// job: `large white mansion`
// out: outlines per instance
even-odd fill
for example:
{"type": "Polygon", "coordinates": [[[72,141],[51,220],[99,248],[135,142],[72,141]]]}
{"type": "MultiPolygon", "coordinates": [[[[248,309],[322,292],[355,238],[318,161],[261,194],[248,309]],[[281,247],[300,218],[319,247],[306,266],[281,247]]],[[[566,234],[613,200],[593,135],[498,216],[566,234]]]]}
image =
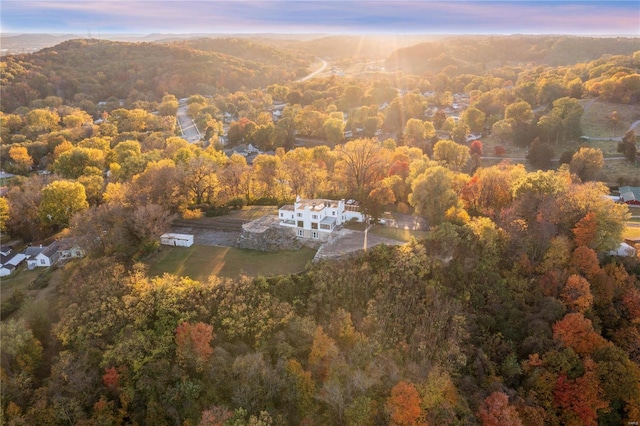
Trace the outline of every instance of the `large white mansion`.
{"type": "Polygon", "coordinates": [[[360,213],[358,203],[353,200],[303,199],[297,198],[295,204],[282,206],[279,210],[280,225],[294,229],[298,237],[318,239],[327,239],[333,230],[338,226],[353,219],[361,222],[364,216],[360,213]]]}

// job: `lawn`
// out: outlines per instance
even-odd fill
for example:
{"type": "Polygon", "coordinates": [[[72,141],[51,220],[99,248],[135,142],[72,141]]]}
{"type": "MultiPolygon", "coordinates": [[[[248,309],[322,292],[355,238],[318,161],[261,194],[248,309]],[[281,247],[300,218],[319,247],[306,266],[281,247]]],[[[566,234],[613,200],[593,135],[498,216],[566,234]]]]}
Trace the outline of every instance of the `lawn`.
{"type": "Polygon", "coordinates": [[[2,277],[0,280],[0,298],[2,302],[4,302],[13,295],[14,291],[19,290],[26,294],[29,289],[29,285],[43,272],[43,268],[37,268],[33,270],[27,270],[25,266],[22,266],[9,277],[2,277]]]}
{"type": "Polygon", "coordinates": [[[379,226],[379,225],[371,228],[370,232],[378,236],[395,240],[400,241],[406,242],[410,241],[412,237],[416,239],[422,239],[427,237],[429,233],[428,231],[424,231],[405,229],[397,228],[386,226],[379,226]]]}
{"type": "MultiPolygon", "coordinates": [[[[626,104],[616,104],[598,100],[593,102],[589,99],[579,101],[583,107],[588,107],[584,112],[581,121],[581,126],[583,134],[590,137],[603,138],[620,137],[627,131],[632,123],[640,118],[640,108],[634,105],[626,104]],[[611,120],[607,118],[613,111],[617,112],[619,120],[614,130],[611,120]]],[[[615,144],[615,150],[618,144],[615,144]]]]}
{"type": "Polygon", "coordinates": [[[316,250],[304,249],[293,251],[267,252],[226,247],[200,246],[195,245],[188,248],[162,246],[160,251],[146,259],[145,263],[149,265],[149,274],[153,276],[159,276],[166,273],[189,277],[196,280],[205,280],[212,274],[222,277],[236,277],[242,274],[250,276],[271,276],[301,272],[313,258],[316,250]]]}
{"type": "Polygon", "coordinates": [[[637,227],[627,226],[623,232],[623,238],[633,239],[637,239],[640,238],[640,227],[637,227]]]}
{"type": "Polygon", "coordinates": [[[257,219],[266,215],[271,214],[278,214],[278,206],[246,206],[239,210],[231,210],[227,216],[240,219],[251,220],[257,219]]]}

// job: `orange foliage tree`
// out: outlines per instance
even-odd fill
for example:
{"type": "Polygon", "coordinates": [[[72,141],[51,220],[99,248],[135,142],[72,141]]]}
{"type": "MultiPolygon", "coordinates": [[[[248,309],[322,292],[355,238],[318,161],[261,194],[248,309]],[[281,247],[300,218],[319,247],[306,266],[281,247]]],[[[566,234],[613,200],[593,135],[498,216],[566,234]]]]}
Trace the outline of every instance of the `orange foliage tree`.
{"type": "Polygon", "coordinates": [[[494,392],[485,399],[479,408],[478,414],[483,426],[523,426],[515,407],[508,404],[508,396],[501,392],[494,392]]]}
{"type": "Polygon", "coordinates": [[[176,353],[178,361],[183,365],[195,364],[196,370],[200,371],[213,353],[210,343],[213,338],[213,326],[200,322],[193,324],[187,322],[183,322],[176,328],[176,353]]]}
{"type": "Polygon", "coordinates": [[[590,290],[590,284],[586,279],[579,275],[570,275],[561,293],[562,300],[571,311],[583,313],[590,309],[593,303],[593,297],[590,290]]]}
{"type": "Polygon", "coordinates": [[[576,245],[590,247],[590,244],[595,240],[597,229],[597,220],[595,212],[589,212],[581,219],[577,223],[573,230],[574,238],[576,245]]]}
{"type": "Polygon", "coordinates": [[[399,381],[391,390],[391,394],[386,403],[387,409],[390,414],[390,425],[415,425],[424,423],[418,423],[421,413],[420,400],[420,396],[414,385],[410,382],[404,381],[399,381]]]}
{"type": "Polygon", "coordinates": [[[563,319],[557,322],[553,326],[553,335],[555,339],[560,341],[566,346],[571,348],[577,353],[582,356],[590,354],[595,350],[606,345],[607,341],[594,330],[591,320],[587,319],[580,313],[571,313],[566,315],[563,319]]]}

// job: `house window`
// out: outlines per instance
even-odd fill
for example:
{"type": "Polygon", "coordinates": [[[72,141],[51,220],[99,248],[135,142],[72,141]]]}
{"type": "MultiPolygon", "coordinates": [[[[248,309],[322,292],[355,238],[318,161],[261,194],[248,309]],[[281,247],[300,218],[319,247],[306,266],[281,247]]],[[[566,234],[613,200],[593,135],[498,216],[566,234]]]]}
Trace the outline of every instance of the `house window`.
{"type": "Polygon", "coordinates": [[[280,218],[283,218],[284,215],[281,211],[279,214],[280,218]]]}
{"type": "Polygon", "coordinates": [[[318,219],[318,215],[314,215],[316,214],[312,215],[312,219],[317,220],[318,219]]]}
{"type": "Polygon", "coordinates": [[[45,259],[40,259],[40,264],[45,265],[46,263],[45,259]]]}
{"type": "Polygon", "coordinates": [[[318,239],[319,235],[317,231],[313,231],[312,234],[312,236],[314,239],[318,239]]]}
{"type": "Polygon", "coordinates": [[[312,222],[311,224],[311,228],[314,229],[318,229],[318,223],[316,222],[312,222]]]}
{"type": "Polygon", "coordinates": [[[298,221],[297,223],[297,227],[302,228],[304,227],[304,222],[302,221],[298,221]]]}
{"type": "Polygon", "coordinates": [[[331,225],[329,224],[321,224],[320,227],[321,230],[329,230],[330,232],[331,228],[331,225]]]}
{"type": "Polygon", "coordinates": [[[337,212],[336,214],[336,211],[332,211],[332,215],[335,216],[336,216],[337,212]]]}
{"type": "Polygon", "coordinates": [[[301,212],[298,212],[297,214],[297,218],[298,216],[299,218],[303,216],[301,212]]]}
{"type": "Polygon", "coordinates": [[[298,229],[297,234],[298,236],[303,237],[304,235],[304,230],[302,229],[298,229]]]}

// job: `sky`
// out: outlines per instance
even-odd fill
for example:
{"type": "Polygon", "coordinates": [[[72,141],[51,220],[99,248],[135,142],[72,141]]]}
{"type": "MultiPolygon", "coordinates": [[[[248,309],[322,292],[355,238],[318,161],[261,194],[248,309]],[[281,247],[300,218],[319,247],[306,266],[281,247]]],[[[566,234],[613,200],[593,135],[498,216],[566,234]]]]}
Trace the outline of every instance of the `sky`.
{"type": "Polygon", "coordinates": [[[380,33],[411,34],[556,34],[640,36],[640,0],[616,1],[495,1],[486,0],[466,1],[430,1],[420,0],[398,1],[316,0],[264,0],[260,1],[178,0],[163,1],[153,0],[48,0],[40,1],[18,0],[0,0],[0,32],[5,33],[30,33],[91,34],[95,36],[111,34],[149,34],[154,33],[177,34],[200,33],[310,33],[365,34],[380,33]]]}

